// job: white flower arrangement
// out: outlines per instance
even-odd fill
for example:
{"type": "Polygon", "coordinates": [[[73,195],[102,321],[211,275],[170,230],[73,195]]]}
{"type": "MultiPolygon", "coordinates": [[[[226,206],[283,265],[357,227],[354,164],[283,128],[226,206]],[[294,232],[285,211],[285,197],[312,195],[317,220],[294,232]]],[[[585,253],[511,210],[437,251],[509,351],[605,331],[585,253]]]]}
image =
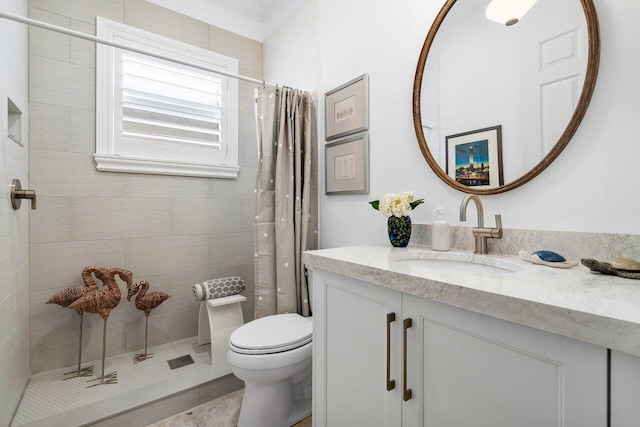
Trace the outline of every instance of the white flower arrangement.
{"type": "Polygon", "coordinates": [[[414,200],[414,196],[413,192],[405,192],[400,194],[394,194],[390,193],[386,194],[379,200],[369,202],[373,208],[379,211],[388,218],[392,216],[399,217],[408,216],[411,211],[420,204],[424,203],[424,199],[414,200]]]}

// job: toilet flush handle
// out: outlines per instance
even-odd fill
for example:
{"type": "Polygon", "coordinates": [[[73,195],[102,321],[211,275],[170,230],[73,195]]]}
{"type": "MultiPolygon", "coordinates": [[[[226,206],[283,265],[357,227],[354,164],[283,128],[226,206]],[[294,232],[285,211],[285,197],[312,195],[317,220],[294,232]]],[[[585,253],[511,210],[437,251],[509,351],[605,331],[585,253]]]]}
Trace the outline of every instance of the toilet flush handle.
{"type": "Polygon", "coordinates": [[[21,183],[19,179],[13,179],[11,186],[11,190],[10,197],[12,206],[14,210],[20,209],[22,199],[26,199],[31,201],[31,209],[34,210],[36,209],[36,194],[34,190],[22,190],[21,183]]]}

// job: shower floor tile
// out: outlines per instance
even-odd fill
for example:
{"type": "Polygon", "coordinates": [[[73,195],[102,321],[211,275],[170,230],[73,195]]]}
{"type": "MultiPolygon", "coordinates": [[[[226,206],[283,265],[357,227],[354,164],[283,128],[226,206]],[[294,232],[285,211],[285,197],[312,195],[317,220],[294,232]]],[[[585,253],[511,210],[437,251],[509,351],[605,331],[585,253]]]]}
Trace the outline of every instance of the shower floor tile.
{"type": "MultiPolygon", "coordinates": [[[[10,427],[25,426],[61,426],[80,425],[96,421],[146,404],[223,376],[231,372],[226,360],[226,348],[215,349],[212,360],[210,345],[198,346],[196,336],[150,348],[153,357],[134,365],[133,356],[140,351],[120,355],[106,359],[105,368],[106,375],[117,370],[118,384],[107,384],[89,388],[86,386],[97,383],[87,381],[98,377],[78,377],[62,381],[63,374],[76,368],[68,367],[32,375],[12,423],[10,427]],[[194,363],[173,370],[169,368],[167,361],[187,354],[192,356],[194,363]]],[[[100,375],[101,367],[101,359],[83,363],[83,367],[93,364],[95,374],[100,375]]]]}

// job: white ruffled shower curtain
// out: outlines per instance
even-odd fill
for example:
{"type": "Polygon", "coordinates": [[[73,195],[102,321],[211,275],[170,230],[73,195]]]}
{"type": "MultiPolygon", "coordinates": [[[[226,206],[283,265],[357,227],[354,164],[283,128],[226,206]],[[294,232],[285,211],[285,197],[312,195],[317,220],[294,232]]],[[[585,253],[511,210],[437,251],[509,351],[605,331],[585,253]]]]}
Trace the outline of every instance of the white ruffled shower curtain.
{"type": "Polygon", "coordinates": [[[304,267],[301,260],[303,251],[317,248],[317,188],[316,133],[311,94],[296,89],[279,87],[258,89],[258,124],[259,158],[255,196],[254,248],[255,282],[255,318],[284,313],[298,313],[304,316],[310,316],[308,285],[304,267]]]}

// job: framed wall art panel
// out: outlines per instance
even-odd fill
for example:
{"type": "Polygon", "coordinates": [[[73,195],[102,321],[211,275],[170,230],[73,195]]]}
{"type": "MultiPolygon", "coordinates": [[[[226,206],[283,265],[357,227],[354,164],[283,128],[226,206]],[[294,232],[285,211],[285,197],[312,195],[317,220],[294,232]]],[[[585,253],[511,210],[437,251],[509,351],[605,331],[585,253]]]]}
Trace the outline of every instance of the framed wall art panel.
{"type": "Polygon", "coordinates": [[[325,144],[325,194],[329,195],[334,194],[369,194],[369,139],[368,134],[361,134],[331,143],[325,144]]]}
{"type": "Polygon", "coordinates": [[[333,140],[348,135],[368,130],[369,126],[369,102],[368,98],[369,86],[368,75],[364,74],[332,90],[325,93],[325,140],[333,140]]]}

